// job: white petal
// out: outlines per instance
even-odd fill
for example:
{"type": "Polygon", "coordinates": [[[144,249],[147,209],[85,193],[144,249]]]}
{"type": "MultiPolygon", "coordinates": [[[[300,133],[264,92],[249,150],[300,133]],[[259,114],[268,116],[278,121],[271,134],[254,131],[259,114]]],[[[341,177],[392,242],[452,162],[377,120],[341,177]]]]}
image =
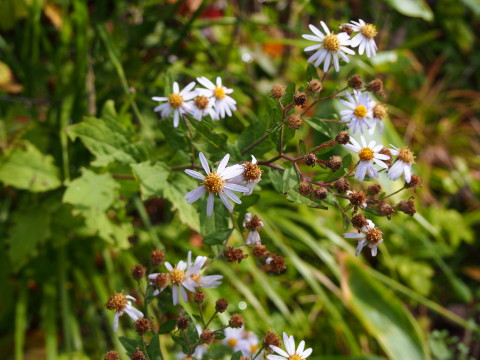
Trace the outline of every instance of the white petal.
{"type": "Polygon", "coordinates": [[[363,248],[366,244],[366,240],[360,240],[358,244],[356,249],[355,256],[358,256],[362,250],[363,248]]]}
{"type": "Polygon", "coordinates": [[[343,237],[347,238],[356,239],[365,238],[365,234],[361,233],[345,233],[344,232],[343,237]]]}
{"type": "Polygon", "coordinates": [[[407,183],[410,183],[411,179],[411,165],[407,164],[405,164],[404,167],[404,178],[407,183]]]}
{"type": "MultiPolygon", "coordinates": [[[[194,82],[192,82],[188,84],[180,93],[180,95],[185,95],[191,91],[195,86],[197,84],[194,82]]],[[[184,97],[184,100],[188,100],[190,99],[185,99],[184,97]]]]}
{"type": "Polygon", "coordinates": [[[197,81],[206,88],[210,90],[214,90],[215,89],[215,85],[209,79],[205,77],[199,77],[201,78],[197,78],[197,81]]]}
{"type": "Polygon", "coordinates": [[[230,154],[226,154],[221,161],[218,167],[217,172],[217,173],[221,174],[225,169],[230,157],[230,154]]]}
{"type": "Polygon", "coordinates": [[[320,23],[322,27],[328,36],[329,33],[330,35],[330,31],[327,26],[323,21],[320,21],[320,23]]]}
{"type": "Polygon", "coordinates": [[[239,199],[237,195],[231,191],[227,189],[224,189],[224,193],[233,201],[238,204],[240,204],[242,203],[240,199],[239,199]]]}
{"type": "Polygon", "coordinates": [[[373,246],[371,249],[371,254],[372,256],[376,256],[377,254],[377,248],[378,250],[377,246],[373,246]]]}
{"type": "Polygon", "coordinates": [[[188,200],[187,203],[190,204],[194,203],[196,201],[201,197],[202,197],[205,192],[205,187],[202,185],[191,191],[184,196],[184,198],[188,200]]]}
{"type": "Polygon", "coordinates": [[[113,324],[114,332],[117,332],[118,330],[119,318],[120,316],[118,312],[115,312],[114,316],[114,320],[113,324]]]}
{"type": "Polygon", "coordinates": [[[301,354],[302,359],[306,359],[307,357],[311,355],[312,351],[313,351],[312,348],[310,348],[306,350],[302,353],[304,354],[301,354]]]}
{"type": "Polygon", "coordinates": [[[321,39],[319,40],[321,41],[323,40],[325,36],[318,28],[311,24],[310,23],[309,27],[312,32],[321,39]]]}
{"type": "Polygon", "coordinates": [[[305,346],[305,341],[302,340],[299,344],[296,351],[296,354],[301,355],[303,353],[305,346]]]}
{"type": "Polygon", "coordinates": [[[231,211],[233,210],[233,206],[229,201],[227,196],[223,193],[220,193],[218,194],[222,202],[229,211],[231,211]]]}
{"type": "Polygon", "coordinates": [[[284,357],[289,358],[289,354],[282,349],[276,346],[272,345],[270,345],[270,348],[276,352],[277,353],[284,357]]]}
{"type": "Polygon", "coordinates": [[[202,152],[199,153],[199,158],[202,165],[202,166],[207,174],[210,174],[210,168],[208,162],[206,158],[202,152]]]}
{"type": "Polygon", "coordinates": [[[247,187],[240,185],[232,183],[225,183],[224,186],[225,189],[229,189],[229,190],[241,192],[245,192],[249,190],[248,187],[247,187]]]}
{"type": "Polygon", "coordinates": [[[206,209],[207,216],[211,216],[213,212],[214,202],[214,197],[212,193],[211,192],[208,196],[207,203],[207,211],[206,209]]]}
{"type": "Polygon", "coordinates": [[[176,285],[172,285],[172,291],[173,305],[177,305],[179,302],[178,286],[176,285]]]}
{"type": "Polygon", "coordinates": [[[152,97],[152,100],[157,101],[167,101],[168,99],[168,97],[152,97]]]}
{"type": "Polygon", "coordinates": [[[205,178],[205,176],[198,172],[193,170],[187,169],[185,171],[188,175],[200,180],[204,180],[205,178]]]}
{"type": "Polygon", "coordinates": [[[323,46],[321,45],[323,44],[317,44],[315,45],[309,46],[303,50],[306,51],[306,52],[315,50],[323,46]]]}
{"type": "Polygon", "coordinates": [[[325,72],[327,72],[329,68],[331,59],[331,54],[332,53],[328,52],[325,58],[323,70],[325,72]]]}
{"type": "Polygon", "coordinates": [[[178,94],[179,92],[179,86],[177,82],[174,82],[173,87],[173,93],[178,94]]]}

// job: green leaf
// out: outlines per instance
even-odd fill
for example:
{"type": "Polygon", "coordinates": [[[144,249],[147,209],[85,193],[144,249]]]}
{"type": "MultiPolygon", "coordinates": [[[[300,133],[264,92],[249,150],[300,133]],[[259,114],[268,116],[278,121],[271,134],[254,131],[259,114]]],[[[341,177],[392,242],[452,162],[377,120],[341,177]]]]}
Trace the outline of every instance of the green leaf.
{"type": "Polygon", "coordinates": [[[252,195],[242,197],[241,201],[243,202],[240,204],[235,204],[234,209],[234,211],[240,212],[245,211],[251,206],[255,205],[258,201],[260,199],[260,195],[258,194],[250,194],[252,195]]]}
{"type": "Polygon", "coordinates": [[[384,2],[392,7],[400,13],[407,16],[414,17],[422,18],[427,21],[433,20],[433,13],[426,1],[422,0],[382,0],[384,2]]]}
{"type": "Polygon", "coordinates": [[[299,179],[298,175],[293,166],[289,168],[288,168],[283,172],[282,183],[282,192],[287,194],[288,190],[289,190],[297,187],[299,180],[299,179]]]}
{"type": "Polygon", "coordinates": [[[232,233],[232,229],[226,229],[222,230],[218,230],[214,232],[209,234],[203,239],[203,243],[207,245],[219,245],[224,243],[230,235],[232,233]]]}
{"type": "Polygon", "coordinates": [[[226,152],[225,147],[227,143],[227,136],[224,134],[219,134],[215,132],[212,124],[206,121],[198,121],[193,119],[189,122],[192,126],[191,125],[193,136],[192,143],[198,151],[203,152],[211,161],[215,161],[215,157],[219,160],[225,156],[226,152]]]}
{"type": "Polygon", "coordinates": [[[320,79],[317,69],[312,63],[308,63],[306,71],[306,75],[307,81],[311,81],[313,79],[320,79]]]}
{"type": "Polygon", "coordinates": [[[132,354],[135,352],[136,352],[136,348],[141,346],[141,344],[139,340],[128,338],[124,336],[120,336],[119,339],[121,343],[124,347],[127,352],[127,353],[132,354]]]}
{"type": "Polygon", "coordinates": [[[296,84],[294,83],[292,83],[287,86],[285,95],[283,96],[281,100],[284,107],[289,105],[289,104],[293,102],[293,99],[296,92],[296,84]]]}
{"type": "Polygon", "coordinates": [[[28,142],[23,142],[8,153],[3,154],[0,158],[0,181],[15,188],[28,190],[32,192],[41,192],[51,190],[59,187],[61,184],[58,168],[54,165],[54,160],[52,156],[43,154],[33,145],[28,142]]]}
{"type": "Polygon", "coordinates": [[[276,191],[280,193],[283,193],[283,174],[281,171],[270,169],[268,169],[268,175],[273,186],[276,191]]]}
{"type": "Polygon", "coordinates": [[[306,150],[306,146],[304,140],[302,139],[299,140],[299,145],[300,151],[302,156],[305,156],[307,152],[306,150]]]}
{"type": "Polygon", "coordinates": [[[170,168],[163,163],[159,162],[153,164],[150,162],[142,162],[144,163],[132,164],[131,166],[134,176],[139,184],[142,197],[142,199],[148,199],[152,197],[158,197],[162,196],[164,188],[168,186],[167,181],[170,172],[170,168]]]}
{"type": "Polygon", "coordinates": [[[325,135],[330,138],[333,137],[332,131],[331,127],[328,126],[326,122],[322,121],[322,119],[315,118],[311,119],[303,118],[302,120],[305,122],[316,131],[320,133],[325,135]]]}
{"type": "Polygon", "coordinates": [[[379,282],[375,280],[366,272],[358,261],[348,256],[345,260],[346,278],[344,291],[346,303],[372,336],[376,338],[389,358],[395,360],[421,360],[430,359],[425,337],[419,325],[403,304],[399,302],[395,296],[379,282]]]}
{"type": "Polygon", "coordinates": [[[231,359],[232,360],[240,360],[241,356],[242,358],[242,352],[240,351],[235,352],[232,356],[231,359]]]}
{"type": "Polygon", "coordinates": [[[162,358],[162,353],[161,355],[159,336],[160,335],[156,334],[151,338],[150,342],[147,347],[147,352],[149,356],[150,360],[161,360],[162,358]]]}
{"type": "Polygon", "coordinates": [[[169,333],[174,330],[177,324],[178,319],[174,318],[168,320],[161,325],[158,332],[160,334],[165,334],[169,333]]]}
{"type": "Polygon", "coordinates": [[[203,196],[205,197],[199,201],[200,220],[201,228],[201,234],[206,237],[208,235],[220,230],[224,230],[229,228],[229,224],[230,214],[229,212],[217,196],[215,196],[215,202],[213,211],[210,217],[206,215],[206,210],[207,196],[203,196]]]}

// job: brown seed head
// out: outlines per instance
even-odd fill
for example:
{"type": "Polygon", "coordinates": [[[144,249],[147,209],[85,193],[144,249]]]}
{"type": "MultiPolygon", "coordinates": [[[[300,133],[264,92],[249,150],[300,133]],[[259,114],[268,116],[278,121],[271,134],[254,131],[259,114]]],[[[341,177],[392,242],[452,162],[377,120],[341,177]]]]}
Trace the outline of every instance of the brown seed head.
{"type": "Polygon", "coordinates": [[[254,181],[260,179],[261,175],[263,171],[260,168],[258,164],[254,164],[250,162],[245,162],[244,165],[244,169],[243,176],[244,180],[249,181],[254,181]]]}
{"type": "Polygon", "coordinates": [[[360,229],[365,226],[367,225],[367,218],[362,214],[356,214],[351,220],[352,224],[355,228],[360,229]]]}
{"type": "Polygon", "coordinates": [[[365,86],[368,91],[384,96],[383,85],[383,81],[379,79],[375,79],[365,86]]]}
{"type": "Polygon", "coordinates": [[[166,274],[161,273],[157,275],[157,276],[154,280],[154,285],[157,289],[161,290],[165,288],[169,283],[170,281],[170,277],[166,274]]]}
{"type": "Polygon", "coordinates": [[[335,172],[337,170],[341,168],[343,164],[342,159],[340,156],[332,156],[327,160],[326,165],[326,166],[335,172]]]}
{"type": "Polygon", "coordinates": [[[357,75],[354,75],[350,78],[348,83],[350,87],[354,88],[355,89],[359,89],[363,87],[363,81],[360,75],[356,74],[357,75]]]}
{"type": "Polygon", "coordinates": [[[272,86],[271,93],[273,97],[278,99],[284,96],[286,92],[285,87],[280,84],[276,84],[272,86]]]}
{"type": "Polygon", "coordinates": [[[339,26],[341,27],[340,32],[346,32],[350,37],[353,33],[353,29],[349,26],[345,24],[343,24],[339,26]]]}
{"type": "Polygon", "coordinates": [[[146,272],[146,268],[143,266],[139,264],[137,264],[132,268],[131,273],[132,277],[136,280],[140,280],[144,277],[145,277],[146,272]]]}
{"type": "Polygon", "coordinates": [[[346,131],[340,131],[336,136],[335,141],[339,144],[346,144],[350,141],[350,137],[348,132],[346,131]]]}
{"type": "Polygon", "coordinates": [[[378,104],[374,107],[373,112],[374,118],[383,119],[386,117],[387,113],[387,109],[384,105],[380,104],[378,104]]]}
{"type": "Polygon", "coordinates": [[[273,345],[279,347],[280,345],[280,338],[275,334],[271,332],[267,332],[267,333],[263,339],[262,344],[264,349],[266,349],[271,350],[270,345],[273,345]]]}
{"type": "Polygon", "coordinates": [[[153,250],[151,254],[151,261],[152,265],[156,266],[161,265],[164,261],[165,257],[165,253],[163,251],[157,250],[153,250]]]}
{"type": "Polygon", "coordinates": [[[206,109],[209,103],[209,99],[205,96],[197,96],[194,101],[195,105],[198,109],[202,110],[206,109]]]}
{"type": "Polygon", "coordinates": [[[390,167],[391,166],[392,156],[391,152],[386,148],[384,147],[378,152],[381,154],[386,155],[390,157],[388,160],[382,160],[386,165],[390,167]]]}
{"type": "Polygon", "coordinates": [[[389,204],[385,202],[380,202],[377,206],[377,208],[380,214],[387,217],[389,219],[391,219],[391,215],[395,212],[395,209],[389,204]]]}
{"type": "Polygon", "coordinates": [[[225,250],[224,255],[228,262],[237,262],[239,263],[244,259],[248,257],[248,254],[243,254],[243,250],[241,249],[234,249],[233,247],[229,247],[225,250]]]}
{"type": "Polygon", "coordinates": [[[135,327],[136,331],[139,335],[143,335],[149,331],[151,327],[150,324],[149,320],[145,318],[140,318],[135,321],[135,327]]]}
{"type": "Polygon", "coordinates": [[[416,212],[415,205],[413,201],[411,200],[402,200],[397,206],[398,209],[408,215],[413,216],[416,212]]]}
{"type": "Polygon", "coordinates": [[[245,223],[245,228],[246,228],[251,231],[258,231],[263,227],[263,223],[262,222],[258,217],[259,216],[255,215],[251,218],[251,220],[245,223]]]}
{"type": "Polygon", "coordinates": [[[317,199],[321,200],[325,199],[328,195],[328,190],[324,187],[318,187],[314,189],[314,195],[317,199]]]}
{"type": "Polygon", "coordinates": [[[336,181],[335,182],[333,186],[339,193],[345,193],[350,188],[350,184],[349,181],[344,178],[341,178],[336,181]]]}
{"type": "Polygon", "coordinates": [[[112,350],[112,351],[107,352],[104,358],[104,360],[119,360],[120,358],[119,353],[115,351],[112,350]]]}
{"type": "Polygon", "coordinates": [[[304,106],[308,99],[308,97],[306,93],[304,92],[299,92],[294,95],[294,99],[293,100],[295,105],[300,106],[304,106]]]}
{"type": "Polygon", "coordinates": [[[203,291],[197,290],[194,295],[194,302],[198,304],[201,304],[204,300],[206,296],[206,295],[203,291]]]}
{"type": "Polygon", "coordinates": [[[398,159],[404,162],[405,163],[410,164],[414,163],[415,157],[412,151],[407,148],[408,147],[404,147],[399,150],[399,152],[398,159]]]}
{"type": "Polygon", "coordinates": [[[422,181],[421,177],[415,174],[411,176],[411,178],[410,183],[405,183],[405,187],[407,188],[411,188],[422,187],[422,181]]]}
{"type": "Polygon", "coordinates": [[[372,245],[380,243],[382,241],[382,237],[383,233],[382,231],[375,227],[375,228],[370,229],[366,235],[366,240],[372,245]]]}
{"type": "Polygon", "coordinates": [[[287,126],[295,130],[298,130],[300,127],[302,123],[302,119],[301,119],[300,115],[296,114],[293,114],[289,115],[286,121],[287,126]]]}
{"type": "Polygon", "coordinates": [[[352,193],[350,195],[350,201],[352,205],[356,206],[363,207],[365,202],[366,202],[366,197],[363,191],[352,191],[352,193]]]}
{"type": "Polygon", "coordinates": [[[137,348],[137,351],[131,355],[131,359],[134,360],[146,360],[144,353],[137,348]]]}
{"type": "Polygon", "coordinates": [[[213,342],[214,338],[214,333],[210,329],[206,329],[201,333],[200,338],[205,344],[209,344],[213,342]]]}
{"type": "Polygon", "coordinates": [[[306,182],[303,182],[299,184],[298,187],[299,192],[301,195],[308,196],[312,193],[313,189],[313,188],[310,184],[306,182]]]}
{"type": "Polygon", "coordinates": [[[227,300],[222,298],[223,299],[219,299],[216,301],[215,308],[217,312],[221,313],[225,312],[228,306],[228,302],[227,300]]]}
{"type": "Polygon", "coordinates": [[[254,256],[259,257],[265,257],[269,255],[268,251],[264,245],[260,245],[258,244],[253,247],[253,251],[254,256]]]}
{"type": "Polygon", "coordinates": [[[313,153],[308,153],[308,154],[304,156],[304,160],[306,164],[307,165],[313,167],[315,166],[317,159],[316,155],[313,153]]]}
{"type": "Polygon", "coordinates": [[[373,196],[378,195],[382,190],[382,186],[379,184],[372,184],[374,185],[370,185],[367,190],[368,194],[372,195],[373,196]]]}
{"type": "Polygon", "coordinates": [[[308,84],[308,89],[313,93],[319,93],[322,91],[323,87],[323,86],[320,80],[316,79],[312,79],[308,84]]]}
{"type": "Polygon", "coordinates": [[[179,317],[177,323],[178,328],[182,330],[184,330],[188,328],[189,326],[189,319],[186,317],[179,317]]]}
{"type": "Polygon", "coordinates": [[[270,257],[272,258],[266,269],[267,272],[276,273],[280,273],[286,270],[286,265],[285,260],[284,258],[280,256],[275,254],[271,254],[270,257]]]}
{"type": "Polygon", "coordinates": [[[126,306],[128,301],[125,295],[121,293],[115,293],[110,297],[105,305],[107,309],[112,310],[116,310],[114,311],[120,312],[124,310],[126,306]]]}
{"type": "Polygon", "coordinates": [[[239,314],[235,314],[230,318],[229,325],[230,327],[235,328],[240,328],[244,325],[244,321],[242,316],[239,314]]]}

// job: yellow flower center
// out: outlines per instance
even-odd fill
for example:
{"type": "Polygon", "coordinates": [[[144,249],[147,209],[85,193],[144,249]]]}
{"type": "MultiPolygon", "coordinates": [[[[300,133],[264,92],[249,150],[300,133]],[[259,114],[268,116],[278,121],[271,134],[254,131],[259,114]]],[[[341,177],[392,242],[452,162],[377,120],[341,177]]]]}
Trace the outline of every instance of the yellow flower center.
{"type": "Polygon", "coordinates": [[[358,118],[362,118],[366,116],[367,112],[367,111],[366,107],[362,105],[358,105],[355,109],[354,111],[354,115],[358,118]]]}
{"type": "Polygon", "coordinates": [[[382,238],[383,232],[377,228],[372,228],[374,229],[369,230],[366,236],[367,241],[371,244],[376,244],[382,241],[382,238]]]}
{"type": "Polygon", "coordinates": [[[257,346],[259,345],[251,345],[250,348],[250,352],[253,354],[255,354],[257,351],[259,347],[257,346]]]}
{"type": "Polygon", "coordinates": [[[340,50],[340,42],[338,38],[335,34],[330,34],[326,36],[323,41],[323,45],[325,49],[332,52],[336,52],[340,50]]]}
{"type": "Polygon", "coordinates": [[[414,155],[412,151],[410,151],[407,147],[403,147],[405,148],[400,149],[398,157],[398,159],[408,164],[410,164],[414,163],[415,156],[414,155]]]}
{"type": "Polygon", "coordinates": [[[203,182],[203,184],[206,190],[211,193],[213,192],[217,193],[222,192],[223,188],[223,184],[225,183],[225,180],[221,178],[221,176],[216,173],[209,173],[205,178],[203,182]]]}
{"type": "Polygon", "coordinates": [[[224,89],[220,87],[216,87],[213,93],[216,98],[216,99],[221,100],[226,96],[224,89]]]}
{"type": "Polygon", "coordinates": [[[289,360],[303,360],[301,356],[297,354],[294,354],[289,356],[289,360]]]}
{"type": "Polygon", "coordinates": [[[195,98],[194,102],[197,108],[201,110],[202,110],[206,109],[209,103],[209,101],[207,97],[203,96],[198,96],[200,97],[195,98]]]}
{"type": "Polygon", "coordinates": [[[377,34],[378,33],[376,29],[375,25],[369,24],[367,24],[363,26],[360,31],[365,38],[370,39],[374,38],[377,34]]]}
{"type": "Polygon", "coordinates": [[[247,181],[254,181],[260,178],[262,171],[258,165],[257,164],[253,164],[250,162],[246,162],[244,166],[243,178],[247,181]]]}
{"type": "Polygon", "coordinates": [[[234,348],[237,344],[238,343],[237,339],[233,338],[229,338],[227,342],[230,347],[234,348]]]}
{"type": "Polygon", "coordinates": [[[365,161],[369,161],[373,159],[374,157],[374,151],[371,149],[367,147],[360,149],[359,154],[360,160],[365,161]]]}
{"type": "Polygon", "coordinates": [[[108,300],[106,304],[106,308],[110,310],[114,310],[118,312],[120,312],[124,310],[126,306],[128,301],[125,295],[121,293],[114,293],[108,300]]]}
{"type": "Polygon", "coordinates": [[[185,272],[182,270],[174,268],[170,273],[171,282],[176,285],[178,285],[182,283],[186,278],[185,272]]]}
{"type": "Polygon", "coordinates": [[[200,283],[201,279],[201,276],[198,274],[192,274],[190,277],[191,279],[197,283],[200,283]]]}
{"type": "Polygon", "coordinates": [[[169,102],[172,107],[176,109],[180,107],[183,103],[183,97],[179,94],[172,93],[174,94],[170,94],[168,102],[169,102]]]}

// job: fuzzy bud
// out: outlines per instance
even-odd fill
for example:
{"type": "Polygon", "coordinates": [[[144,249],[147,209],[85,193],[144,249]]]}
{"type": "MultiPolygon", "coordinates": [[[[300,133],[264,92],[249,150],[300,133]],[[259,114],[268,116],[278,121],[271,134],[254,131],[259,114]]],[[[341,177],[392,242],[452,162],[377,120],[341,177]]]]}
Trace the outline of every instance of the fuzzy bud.
{"type": "Polygon", "coordinates": [[[244,321],[242,316],[238,314],[233,314],[229,321],[229,326],[233,328],[240,328],[244,325],[244,321]]]}
{"type": "Polygon", "coordinates": [[[271,350],[270,345],[271,345],[279,347],[280,345],[280,338],[275,334],[271,332],[267,332],[267,333],[263,339],[262,342],[262,347],[267,350],[271,350]]]}
{"type": "Polygon", "coordinates": [[[168,275],[167,274],[159,273],[155,279],[154,278],[153,284],[158,290],[162,290],[168,285],[170,280],[168,275]]]}
{"type": "Polygon", "coordinates": [[[189,318],[185,317],[179,317],[177,323],[178,328],[182,330],[186,330],[189,326],[190,321],[189,318]]]}
{"type": "Polygon", "coordinates": [[[314,153],[310,153],[304,156],[304,160],[306,164],[307,165],[313,167],[315,166],[317,159],[316,155],[314,153]]]}
{"type": "Polygon", "coordinates": [[[332,156],[327,160],[326,165],[326,166],[335,172],[337,170],[341,168],[343,164],[342,159],[340,156],[332,156]]]}
{"type": "Polygon", "coordinates": [[[194,302],[198,304],[201,304],[205,299],[206,295],[203,291],[197,290],[194,295],[194,302]]]}
{"type": "Polygon", "coordinates": [[[397,206],[398,209],[408,215],[413,216],[416,212],[415,205],[413,201],[411,200],[402,200],[397,206]]]}
{"type": "Polygon", "coordinates": [[[298,130],[302,124],[302,120],[300,115],[296,114],[293,114],[289,115],[286,121],[287,126],[295,130],[298,130]]]}
{"type": "Polygon", "coordinates": [[[356,214],[351,220],[352,224],[355,228],[360,229],[365,226],[367,225],[367,218],[362,214],[356,214]]]}
{"type": "Polygon", "coordinates": [[[105,354],[104,360],[119,360],[120,358],[119,353],[117,351],[113,351],[113,350],[105,354]]]}
{"type": "Polygon", "coordinates": [[[316,79],[312,79],[308,84],[308,89],[313,93],[319,93],[322,91],[323,87],[323,86],[320,80],[316,79]]]}
{"type": "Polygon", "coordinates": [[[122,312],[125,308],[127,304],[127,299],[125,295],[121,293],[115,293],[110,297],[105,305],[108,310],[114,310],[117,312],[122,312]]]}
{"type": "Polygon", "coordinates": [[[304,92],[299,92],[294,95],[294,99],[293,100],[295,105],[300,106],[304,106],[308,99],[308,97],[306,93],[304,92]]]}
{"type": "Polygon", "coordinates": [[[363,83],[362,79],[360,75],[356,74],[357,75],[354,75],[350,78],[348,83],[350,87],[351,87],[358,90],[359,89],[363,87],[363,83]]]}
{"type": "Polygon", "coordinates": [[[324,200],[328,195],[328,190],[324,187],[316,187],[313,192],[315,197],[320,200],[324,200]]]}
{"type": "Polygon", "coordinates": [[[227,300],[222,298],[223,299],[219,299],[216,301],[215,308],[217,312],[221,313],[225,312],[228,306],[228,302],[227,300]]]}
{"type": "Polygon", "coordinates": [[[134,360],[146,360],[146,358],[143,352],[138,349],[140,348],[137,348],[137,351],[131,355],[131,359],[134,360]]]}
{"type": "Polygon", "coordinates": [[[379,184],[372,184],[374,185],[370,185],[367,190],[368,194],[372,195],[373,196],[378,195],[382,190],[382,186],[379,184]]]}
{"type": "Polygon", "coordinates": [[[338,144],[347,144],[350,140],[350,136],[348,132],[346,131],[341,131],[336,135],[335,140],[338,144]]]}
{"type": "Polygon", "coordinates": [[[140,335],[143,335],[149,331],[151,327],[150,324],[149,320],[145,318],[140,318],[135,321],[135,328],[136,332],[140,335]]]}
{"type": "Polygon", "coordinates": [[[343,177],[334,182],[336,183],[332,186],[340,193],[345,193],[350,187],[350,182],[344,178],[343,177]]]}
{"type": "Polygon", "coordinates": [[[286,91],[284,87],[280,84],[274,84],[271,90],[272,97],[279,99],[283,97],[285,95],[286,91]]]}
{"type": "Polygon", "coordinates": [[[233,247],[229,247],[225,250],[224,255],[228,262],[237,262],[239,263],[244,259],[248,257],[248,254],[243,254],[243,250],[241,249],[234,249],[233,247]]]}
{"type": "Polygon", "coordinates": [[[387,115],[387,109],[384,105],[380,104],[376,104],[373,110],[373,114],[374,118],[380,119],[384,119],[387,115]]]}
{"type": "Polygon", "coordinates": [[[377,208],[380,214],[387,217],[389,219],[391,219],[391,215],[395,212],[395,209],[389,204],[385,202],[380,202],[377,206],[377,208]]]}
{"type": "Polygon", "coordinates": [[[263,245],[258,244],[254,246],[252,251],[255,257],[264,257],[268,256],[269,253],[267,249],[264,245],[263,245]]]}
{"type": "Polygon", "coordinates": [[[313,188],[310,184],[306,182],[303,182],[298,185],[298,190],[301,195],[308,196],[312,193],[313,189],[313,188]]]}
{"type": "Polygon", "coordinates": [[[212,343],[214,339],[214,333],[210,329],[206,329],[201,333],[200,338],[203,342],[203,343],[208,344],[212,343]]]}
{"type": "Polygon", "coordinates": [[[353,30],[351,27],[345,24],[341,24],[343,25],[340,25],[340,32],[344,32],[348,34],[350,36],[352,35],[354,31],[353,30]]]}
{"type": "Polygon", "coordinates": [[[271,254],[271,255],[267,260],[266,270],[267,272],[276,273],[280,273],[286,270],[285,258],[275,254],[271,254]]]}
{"type": "Polygon", "coordinates": [[[365,86],[368,91],[384,96],[383,85],[383,81],[379,79],[375,79],[365,86]]]}
{"type": "Polygon", "coordinates": [[[164,261],[165,257],[165,253],[163,251],[157,250],[153,250],[151,254],[151,261],[152,265],[156,266],[161,265],[164,261]]]}
{"type": "Polygon", "coordinates": [[[132,277],[136,280],[140,280],[144,277],[145,277],[146,272],[146,268],[143,266],[139,264],[137,264],[132,268],[131,273],[132,277]]]}
{"type": "Polygon", "coordinates": [[[364,207],[366,202],[366,197],[363,191],[351,191],[349,195],[350,195],[350,200],[351,204],[357,207],[364,207]]]}
{"type": "Polygon", "coordinates": [[[415,174],[411,176],[411,179],[409,183],[406,183],[405,181],[405,188],[411,188],[422,187],[422,181],[421,177],[415,174]]]}

